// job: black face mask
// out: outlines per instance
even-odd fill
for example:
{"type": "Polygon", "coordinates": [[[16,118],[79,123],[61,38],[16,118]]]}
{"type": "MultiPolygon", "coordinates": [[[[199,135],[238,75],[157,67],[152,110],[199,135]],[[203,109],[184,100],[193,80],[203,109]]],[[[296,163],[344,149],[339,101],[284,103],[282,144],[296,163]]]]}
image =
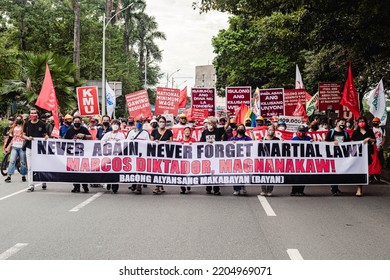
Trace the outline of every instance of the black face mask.
{"type": "Polygon", "coordinates": [[[76,128],[80,128],[81,127],[81,123],[74,123],[74,127],[76,128]]]}
{"type": "Polygon", "coordinates": [[[111,124],[108,122],[103,122],[103,125],[107,127],[111,124]]]}
{"type": "Polygon", "coordinates": [[[245,134],[245,130],[243,129],[238,129],[237,132],[238,134],[243,135],[245,134]]]}
{"type": "Polygon", "coordinates": [[[152,128],[156,128],[157,127],[157,123],[152,123],[151,126],[152,128]]]}
{"type": "Polygon", "coordinates": [[[130,126],[133,126],[134,124],[134,122],[128,122],[129,127],[130,126]]]}
{"type": "Polygon", "coordinates": [[[232,123],[231,122],[230,126],[233,130],[234,129],[236,128],[236,124],[232,123]]]}
{"type": "Polygon", "coordinates": [[[373,123],[374,128],[375,127],[378,127],[379,125],[379,123],[373,123]]]}
{"type": "Polygon", "coordinates": [[[18,120],[17,119],[16,124],[19,125],[23,124],[23,121],[22,120],[18,120]]]}
{"type": "Polygon", "coordinates": [[[66,122],[65,123],[69,126],[73,123],[68,121],[66,122]]]}
{"type": "Polygon", "coordinates": [[[343,130],[344,130],[346,126],[344,125],[339,125],[339,128],[343,130]]]}

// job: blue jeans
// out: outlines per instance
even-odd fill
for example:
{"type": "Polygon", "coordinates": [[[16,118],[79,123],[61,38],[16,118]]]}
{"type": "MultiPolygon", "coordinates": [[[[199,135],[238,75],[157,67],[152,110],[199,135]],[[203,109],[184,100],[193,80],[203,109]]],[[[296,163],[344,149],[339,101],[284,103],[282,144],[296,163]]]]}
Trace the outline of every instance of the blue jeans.
{"type": "Polygon", "coordinates": [[[25,151],[21,150],[23,149],[21,148],[12,147],[9,162],[8,171],[7,171],[9,175],[13,175],[15,170],[16,160],[18,156],[20,159],[20,174],[24,176],[27,175],[26,155],[25,151]]]}

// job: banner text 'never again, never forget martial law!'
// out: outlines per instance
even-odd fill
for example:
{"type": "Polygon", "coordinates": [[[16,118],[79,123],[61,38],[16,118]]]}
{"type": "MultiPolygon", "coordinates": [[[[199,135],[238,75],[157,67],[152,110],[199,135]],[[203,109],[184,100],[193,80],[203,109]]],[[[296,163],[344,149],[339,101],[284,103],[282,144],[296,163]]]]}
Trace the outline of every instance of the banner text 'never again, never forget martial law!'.
{"type": "Polygon", "coordinates": [[[185,144],[168,142],[132,141],[109,142],[93,141],[50,140],[34,140],[32,148],[33,155],[32,160],[33,180],[44,182],[95,183],[135,183],[177,185],[222,185],[283,184],[366,184],[368,168],[367,151],[367,145],[360,142],[339,143],[339,145],[323,142],[285,141],[261,141],[202,143],[185,144]]]}

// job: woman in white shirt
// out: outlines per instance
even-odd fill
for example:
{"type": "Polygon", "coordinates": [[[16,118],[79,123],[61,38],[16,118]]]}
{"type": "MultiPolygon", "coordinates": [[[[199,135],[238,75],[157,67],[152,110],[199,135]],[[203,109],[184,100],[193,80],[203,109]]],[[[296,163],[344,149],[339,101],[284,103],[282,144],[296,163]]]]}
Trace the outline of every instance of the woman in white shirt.
{"type": "MultiPolygon", "coordinates": [[[[120,121],[115,119],[116,120],[112,120],[111,125],[112,130],[108,132],[106,132],[101,140],[101,141],[105,142],[110,141],[114,141],[119,142],[117,141],[125,140],[125,135],[124,133],[120,131],[120,121]]],[[[117,193],[117,192],[119,188],[119,184],[108,184],[107,186],[107,190],[109,190],[112,188],[113,193],[117,193]]]]}

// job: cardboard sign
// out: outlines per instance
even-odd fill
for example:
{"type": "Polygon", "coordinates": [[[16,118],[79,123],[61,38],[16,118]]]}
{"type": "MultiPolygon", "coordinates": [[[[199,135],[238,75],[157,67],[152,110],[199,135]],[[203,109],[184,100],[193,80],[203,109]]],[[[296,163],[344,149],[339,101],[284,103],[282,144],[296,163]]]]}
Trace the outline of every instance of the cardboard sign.
{"type": "Polygon", "coordinates": [[[331,111],[340,110],[341,106],[340,102],[341,98],[341,84],[339,83],[319,83],[319,110],[322,111],[333,110],[331,111]]]}
{"type": "Polygon", "coordinates": [[[87,86],[85,87],[77,87],[76,89],[78,102],[78,106],[80,114],[80,116],[87,116],[98,115],[100,114],[99,109],[98,88],[95,86],[87,86]]]}
{"type": "Polygon", "coordinates": [[[247,105],[249,107],[251,107],[251,87],[245,86],[242,86],[238,87],[226,87],[225,91],[226,97],[226,107],[228,111],[232,114],[234,114],[234,110],[239,107],[243,103],[247,105]]]}
{"type": "Polygon", "coordinates": [[[191,88],[191,93],[192,107],[198,109],[207,109],[208,111],[208,116],[215,116],[215,99],[216,89],[214,88],[191,88]]]}
{"type": "Polygon", "coordinates": [[[180,89],[157,87],[156,99],[155,108],[155,115],[169,114],[173,114],[175,117],[178,113],[178,111],[180,96],[180,89]]]}
{"type": "Polygon", "coordinates": [[[259,90],[260,100],[260,115],[266,118],[269,118],[273,116],[277,116],[284,115],[284,89],[282,88],[275,88],[271,89],[261,89],[259,90]]]}
{"type": "Polygon", "coordinates": [[[152,116],[148,94],[146,90],[143,90],[132,93],[125,95],[127,108],[130,116],[137,118],[151,118],[152,116]]]}
{"type": "Polygon", "coordinates": [[[187,120],[191,121],[189,120],[197,121],[201,122],[208,117],[208,110],[204,109],[190,108],[185,110],[185,114],[187,115],[187,120]]]}

